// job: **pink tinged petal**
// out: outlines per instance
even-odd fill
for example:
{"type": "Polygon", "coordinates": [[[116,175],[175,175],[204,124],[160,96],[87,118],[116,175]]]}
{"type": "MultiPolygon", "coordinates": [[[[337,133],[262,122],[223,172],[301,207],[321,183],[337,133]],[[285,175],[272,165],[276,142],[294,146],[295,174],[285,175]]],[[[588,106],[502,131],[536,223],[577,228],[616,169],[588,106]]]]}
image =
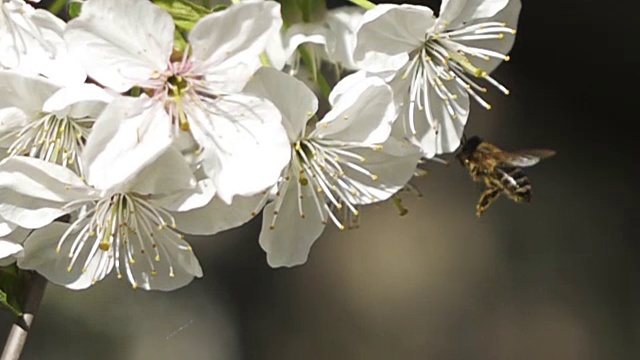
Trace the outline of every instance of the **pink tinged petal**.
{"type": "Polygon", "coordinates": [[[267,100],[248,95],[237,94],[221,96],[205,108],[193,107],[188,110],[192,134],[203,150],[203,170],[213,181],[218,195],[225,203],[230,203],[234,195],[248,196],[256,194],[273,185],[278,179],[283,168],[288,164],[291,154],[290,142],[281,121],[281,115],[276,106],[267,100]]]}
{"type": "Polygon", "coordinates": [[[76,119],[88,117],[97,118],[105,107],[113,98],[113,97],[103,89],[93,84],[82,83],[68,86],[59,90],[47,99],[43,106],[43,111],[50,113],[55,113],[61,116],[69,116],[76,119]]]}
{"type": "Polygon", "coordinates": [[[171,144],[173,138],[171,120],[162,103],[145,97],[137,98],[121,97],[110,103],[96,121],[86,144],[82,157],[88,183],[102,190],[109,189],[127,182],[146,166],[159,157],[171,144]]]}
{"type": "Polygon", "coordinates": [[[255,95],[269,100],[279,109],[282,114],[283,119],[282,123],[287,131],[288,136],[291,141],[299,139],[305,127],[308,120],[317,112],[318,106],[318,101],[315,95],[304,83],[297,79],[280,71],[270,68],[262,68],[254,74],[252,79],[245,88],[245,91],[255,95]]]}
{"type": "Polygon", "coordinates": [[[166,209],[166,210],[178,212],[185,212],[194,209],[200,208],[208,204],[213,198],[215,194],[215,187],[211,179],[207,178],[197,182],[195,188],[166,195],[153,200],[153,203],[166,209]]]}
{"type": "Polygon", "coordinates": [[[159,194],[157,195],[170,194],[185,190],[190,190],[196,187],[196,180],[189,165],[179,151],[173,147],[169,147],[154,161],[147,166],[135,176],[131,190],[133,192],[144,195],[149,194],[159,194]]]}
{"type": "Polygon", "coordinates": [[[102,279],[110,272],[114,265],[114,259],[108,257],[106,252],[100,252],[101,256],[95,256],[90,260],[85,269],[83,269],[84,261],[92,248],[87,243],[78,257],[79,261],[69,270],[69,265],[71,260],[69,256],[70,249],[73,244],[73,237],[75,233],[71,234],[68,240],[64,241],[59,252],[55,251],[60,239],[68,228],[69,224],[55,222],[46,227],[35,231],[27,238],[24,244],[24,256],[18,259],[18,266],[23,269],[34,270],[41,274],[50,282],[75,290],[86,289],[102,279]]]}
{"type": "Polygon", "coordinates": [[[421,46],[425,39],[425,33],[435,22],[433,18],[433,12],[427,7],[411,5],[398,5],[382,4],[366,12],[362,21],[362,25],[358,31],[357,38],[357,44],[354,55],[355,59],[359,61],[364,60],[369,53],[380,54],[392,56],[410,52],[421,46]]]}
{"type": "Polygon", "coordinates": [[[514,0],[444,0],[441,5],[439,19],[447,22],[452,27],[477,19],[490,18],[506,7],[509,2],[514,0]]]}
{"type": "Polygon", "coordinates": [[[188,234],[199,235],[210,235],[243,225],[250,220],[261,210],[266,198],[261,194],[250,196],[251,197],[235,196],[231,204],[227,204],[219,198],[215,197],[206,205],[190,211],[173,213],[178,229],[188,234]]]}
{"type": "Polygon", "coordinates": [[[322,221],[322,217],[314,201],[313,189],[309,186],[302,186],[302,209],[298,205],[298,193],[295,188],[297,179],[293,178],[288,188],[283,195],[282,204],[279,208],[275,224],[273,220],[275,215],[277,200],[264,207],[262,227],[259,239],[260,246],[267,254],[267,262],[272,267],[290,267],[306,263],[312,245],[322,233],[326,225],[322,221]]]}
{"type": "Polygon", "coordinates": [[[81,15],[69,22],[65,35],[72,56],[81,60],[89,75],[103,85],[119,92],[123,92],[152,78],[155,73],[166,70],[173,47],[174,26],[171,16],[162,9],[145,0],[128,0],[126,6],[117,1],[105,0],[92,0],[84,3],[81,15]]]}
{"type": "MultiPolygon", "coordinates": [[[[46,100],[61,88],[59,86],[41,77],[30,76],[10,71],[0,71],[0,109],[16,108],[23,112],[27,116],[33,119],[42,112],[46,100]]],[[[5,118],[4,121],[12,121],[5,118]]]]}
{"type": "Polygon", "coordinates": [[[250,3],[233,4],[225,10],[208,15],[200,20],[194,27],[189,35],[189,41],[192,46],[193,57],[201,62],[207,70],[217,68],[228,69],[240,63],[247,63],[260,55],[265,49],[270,38],[279,31],[282,25],[282,20],[280,14],[280,6],[277,2],[266,1],[250,3]]]}
{"type": "Polygon", "coordinates": [[[391,126],[396,116],[395,106],[393,102],[393,94],[391,88],[381,79],[374,77],[369,77],[358,83],[347,92],[343,93],[333,107],[317,125],[312,135],[313,136],[335,139],[350,142],[357,142],[367,145],[382,143],[387,139],[391,131],[391,126]]]}

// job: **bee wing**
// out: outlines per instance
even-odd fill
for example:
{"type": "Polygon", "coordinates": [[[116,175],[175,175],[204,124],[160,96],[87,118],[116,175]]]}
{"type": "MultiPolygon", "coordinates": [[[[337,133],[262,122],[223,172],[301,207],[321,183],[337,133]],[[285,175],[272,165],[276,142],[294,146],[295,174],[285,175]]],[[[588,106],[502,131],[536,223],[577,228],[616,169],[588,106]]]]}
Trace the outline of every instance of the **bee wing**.
{"type": "Polygon", "coordinates": [[[554,155],[555,151],[548,149],[527,149],[511,152],[501,152],[498,157],[503,163],[515,166],[522,167],[527,167],[532,166],[536,164],[542,159],[550,157],[554,155]]]}

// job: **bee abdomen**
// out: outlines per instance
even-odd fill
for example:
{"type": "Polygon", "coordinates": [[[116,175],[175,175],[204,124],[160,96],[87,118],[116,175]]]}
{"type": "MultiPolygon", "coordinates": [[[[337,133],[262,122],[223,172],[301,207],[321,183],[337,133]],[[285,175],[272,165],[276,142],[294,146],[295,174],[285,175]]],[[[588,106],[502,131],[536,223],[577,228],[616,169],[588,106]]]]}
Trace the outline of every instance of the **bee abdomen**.
{"type": "Polygon", "coordinates": [[[511,199],[517,202],[530,202],[532,193],[530,181],[522,169],[518,167],[501,167],[496,169],[500,175],[500,181],[505,192],[511,199]]]}

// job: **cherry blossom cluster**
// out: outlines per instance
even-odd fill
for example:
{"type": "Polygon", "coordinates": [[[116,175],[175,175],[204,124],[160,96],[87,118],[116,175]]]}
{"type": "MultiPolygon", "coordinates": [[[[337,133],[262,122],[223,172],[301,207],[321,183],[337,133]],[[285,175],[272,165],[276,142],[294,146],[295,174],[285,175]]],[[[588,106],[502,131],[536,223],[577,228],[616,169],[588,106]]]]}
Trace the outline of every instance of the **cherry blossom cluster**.
{"type": "Polygon", "coordinates": [[[204,274],[185,234],[210,235],[242,225],[262,212],[262,229],[258,240],[272,267],[300,265],[306,261],[311,247],[329,223],[344,230],[364,205],[388,200],[411,181],[419,161],[457,150],[469,114],[470,98],[489,109],[482,97],[486,83],[508,94],[508,90],[489,75],[500,62],[508,60],[520,7],[520,0],[444,0],[437,16],[425,6],[380,4],[368,10],[354,6],[330,10],[309,19],[283,22],[283,9],[277,1],[236,1],[211,11],[185,29],[167,8],[148,0],[89,0],[82,2],[80,15],[66,22],[21,0],[0,1],[0,256],[4,265],[15,261],[21,269],[36,270],[52,282],[74,289],[85,289],[113,273],[142,289],[173,290],[204,274]],[[318,82],[316,69],[324,64],[340,70],[334,87],[318,82]]]}

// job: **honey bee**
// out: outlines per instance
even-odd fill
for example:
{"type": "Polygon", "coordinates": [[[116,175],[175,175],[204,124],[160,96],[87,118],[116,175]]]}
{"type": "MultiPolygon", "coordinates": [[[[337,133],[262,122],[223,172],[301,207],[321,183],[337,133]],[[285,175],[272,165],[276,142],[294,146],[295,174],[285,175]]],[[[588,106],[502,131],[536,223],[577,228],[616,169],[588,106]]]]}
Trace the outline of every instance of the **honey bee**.
{"type": "Polygon", "coordinates": [[[503,193],[517,203],[530,202],[532,194],[530,182],[522,168],[535,165],[542,159],[553,156],[555,151],[548,149],[531,149],[509,152],[502,150],[494,145],[483,140],[476,135],[467,140],[463,140],[463,144],[456,156],[460,163],[468,169],[472,178],[476,182],[484,182],[485,188],[476,206],[476,214],[479,218],[485,210],[503,193]]]}

